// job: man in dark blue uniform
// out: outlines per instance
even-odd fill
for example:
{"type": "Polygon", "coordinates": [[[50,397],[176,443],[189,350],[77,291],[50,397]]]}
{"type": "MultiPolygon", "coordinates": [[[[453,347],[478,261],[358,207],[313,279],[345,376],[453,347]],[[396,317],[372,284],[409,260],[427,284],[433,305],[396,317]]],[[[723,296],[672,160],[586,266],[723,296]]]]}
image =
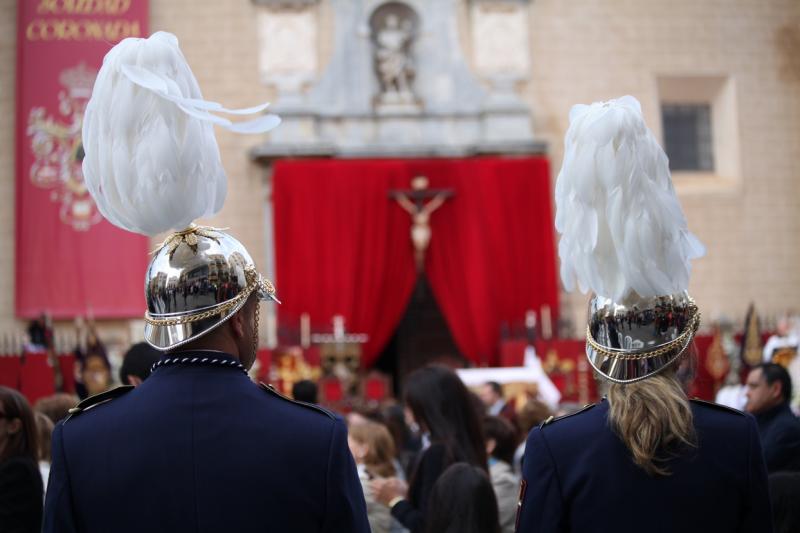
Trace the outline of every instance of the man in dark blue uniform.
{"type": "Polygon", "coordinates": [[[756,417],[768,472],[789,471],[800,471],[800,422],[788,406],[792,396],[792,385],[790,376],[785,368],[776,363],[764,363],[751,370],[747,378],[747,401],[745,409],[756,417]]]}
{"type": "Polygon", "coordinates": [[[575,414],[546,422],[529,433],[524,456],[517,529],[518,533],[771,532],[772,524],[766,471],[755,421],[749,414],[686,398],[686,369],[692,368],[693,339],[702,319],[698,307],[687,291],[691,260],[705,253],[701,244],[690,233],[670,180],[668,160],[644,122],[638,100],[628,97],[571,109],[562,169],[556,187],[556,227],[562,235],[559,245],[562,279],[567,289],[577,285],[594,293],[589,307],[586,346],[587,359],[599,376],[609,381],[607,398],[575,414]]]}
{"type": "MultiPolygon", "coordinates": [[[[318,407],[293,402],[266,386],[255,385],[247,375],[257,356],[260,300],[276,300],[273,285],[261,275],[243,244],[222,230],[192,225],[170,235],[153,256],[145,277],[145,341],[165,354],[153,366],[152,374],[138,387],[126,386],[85,400],[54,430],[51,471],[45,506],[45,532],[123,533],[162,532],[285,532],[310,533],[369,532],[362,490],[347,442],[347,431],[342,419],[318,407]]],[[[188,220],[220,209],[225,185],[211,123],[231,124],[211,116],[208,110],[224,109],[218,104],[203,101],[194,78],[173,36],[160,32],[147,39],[125,39],[106,56],[86,112],[84,173],[88,187],[105,217],[127,230],[157,233],[186,226],[188,220]],[[166,210],[153,210],[163,197],[183,199],[166,210]],[[130,207],[141,201],[140,212],[130,207]]],[[[250,121],[242,131],[260,131],[277,122],[264,115],[266,122],[250,121]]]]}
{"type": "Polygon", "coordinates": [[[90,408],[83,407],[55,429],[53,463],[47,496],[45,531],[76,532],[222,532],[368,532],[364,500],[348,445],[343,419],[320,408],[292,402],[268,388],[253,384],[244,370],[252,364],[251,332],[246,323],[252,320],[256,303],[254,295],[242,309],[206,336],[177,351],[164,355],[149,378],[131,392],[112,392],[113,400],[89,399],[90,408]]]}

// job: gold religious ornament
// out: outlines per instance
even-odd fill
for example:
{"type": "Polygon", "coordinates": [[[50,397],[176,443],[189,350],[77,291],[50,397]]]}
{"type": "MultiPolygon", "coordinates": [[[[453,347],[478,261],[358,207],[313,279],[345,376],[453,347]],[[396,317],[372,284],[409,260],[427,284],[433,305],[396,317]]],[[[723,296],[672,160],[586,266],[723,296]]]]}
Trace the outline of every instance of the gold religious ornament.
{"type": "Polygon", "coordinates": [[[546,373],[565,374],[572,373],[575,369],[575,361],[568,358],[559,358],[558,353],[554,348],[549,348],[546,354],[543,367],[546,373]]]}
{"type": "Polygon", "coordinates": [[[547,352],[544,361],[543,368],[546,373],[550,374],[558,371],[559,361],[558,355],[555,349],[551,348],[547,352]]]}
{"type": "Polygon", "coordinates": [[[730,363],[722,345],[722,337],[719,329],[717,326],[714,337],[707,353],[706,364],[706,368],[712,378],[716,381],[722,380],[728,373],[730,367],[730,363]]]}
{"type": "Polygon", "coordinates": [[[85,185],[82,169],[82,162],[84,154],[81,136],[84,114],[97,74],[95,70],[81,63],[76,66],[62,71],[58,78],[63,88],[58,94],[58,116],[49,115],[43,106],[31,107],[26,133],[30,140],[30,147],[35,159],[29,170],[31,182],[38,187],[51,190],[51,200],[60,203],[59,219],[77,231],[86,231],[103,219],[85,185]]]}
{"type": "Polygon", "coordinates": [[[447,200],[455,194],[451,189],[428,189],[428,178],[424,176],[417,176],[411,180],[411,190],[395,190],[390,192],[390,197],[395,199],[400,206],[411,216],[412,224],[410,233],[415,255],[415,262],[418,272],[424,272],[425,257],[432,235],[430,224],[431,215],[447,200]]]}
{"type": "Polygon", "coordinates": [[[756,366],[762,362],[763,353],[763,349],[761,341],[761,334],[759,324],[759,319],[754,306],[751,304],[746,317],[745,330],[742,349],[742,358],[746,364],[752,367],[756,366]]]}
{"type": "Polygon", "coordinates": [[[291,395],[294,384],[299,381],[304,380],[308,380],[317,381],[320,376],[320,369],[312,367],[307,363],[303,355],[302,349],[298,347],[291,347],[279,355],[276,374],[281,391],[285,395],[291,395]]]}
{"type": "Polygon", "coordinates": [[[569,396],[575,393],[576,383],[575,385],[574,373],[576,368],[576,364],[574,360],[569,358],[560,358],[557,351],[553,348],[549,348],[547,352],[543,364],[543,369],[548,375],[557,376],[564,376],[564,395],[569,396]]]}

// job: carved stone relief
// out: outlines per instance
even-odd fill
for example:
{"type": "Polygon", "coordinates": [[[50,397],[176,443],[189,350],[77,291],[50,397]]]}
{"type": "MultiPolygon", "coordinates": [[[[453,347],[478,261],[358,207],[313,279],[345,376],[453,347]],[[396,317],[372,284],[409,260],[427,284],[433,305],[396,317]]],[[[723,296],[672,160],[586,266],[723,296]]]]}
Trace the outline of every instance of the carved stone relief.
{"type": "Polygon", "coordinates": [[[484,3],[472,5],[472,27],[474,58],[474,64],[478,74],[485,76],[502,75],[512,75],[522,78],[527,78],[530,70],[529,51],[530,46],[528,33],[527,6],[515,4],[484,3]]]}
{"type": "Polygon", "coordinates": [[[275,86],[278,92],[278,98],[285,104],[298,105],[302,100],[302,94],[307,87],[317,77],[317,23],[314,9],[282,9],[274,11],[262,10],[258,13],[259,58],[259,66],[262,82],[275,86]]]}

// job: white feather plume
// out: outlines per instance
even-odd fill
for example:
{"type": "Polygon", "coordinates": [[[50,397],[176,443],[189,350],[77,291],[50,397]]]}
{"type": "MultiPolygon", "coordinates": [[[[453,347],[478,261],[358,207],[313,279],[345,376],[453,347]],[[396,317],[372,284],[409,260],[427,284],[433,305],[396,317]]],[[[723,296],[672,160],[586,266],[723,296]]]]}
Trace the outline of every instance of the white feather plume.
{"type": "Polygon", "coordinates": [[[576,279],[581,292],[592,291],[599,296],[621,303],[642,298],[675,294],[687,289],[690,275],[690,260],[704,255],[705,249],[698,239],[688,231],[686,220],[672,185],[667,157],[644,122],[639,102],[631,95],[616,100],[573,106],[569,114],[570,124],[565,139],[565,155],[556,186],[556,228],[560,235],[561,277],[566,290],[573,291],[576,279]]]}
{"type": "Polygon", "coordinates": [[[112,223],[127,230],[152,236],[172,229],[181,230],[198,218],[213,215],[221,209],[227,192],[227,183],[213,129],[214,124],[239,133],[258,133],[268,131],[281,123],[277,115],[261,114],[268,104],[240,110],[230,110],[217,103],[203,100],[197,81],[179,48],[177,38],[170,33],[158,32],[146,39],[128,38],[113,47],[105,57],[85,113],[82,134],[85,157],[83,161],[84,180],[101,213],[112,223]],[[236,123],[211,112],[237,115],[260,114],[257,118],[236,123]]]}

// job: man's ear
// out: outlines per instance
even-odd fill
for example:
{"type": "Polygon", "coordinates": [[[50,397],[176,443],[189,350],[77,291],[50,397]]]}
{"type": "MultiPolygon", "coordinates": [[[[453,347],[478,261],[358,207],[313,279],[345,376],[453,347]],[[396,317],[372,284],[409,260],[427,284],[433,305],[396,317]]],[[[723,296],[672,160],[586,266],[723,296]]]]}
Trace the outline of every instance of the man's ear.
{"type": "Polygon", "coordinates": [[[232,333],[235,339],[243,338],[245,334],[244,317],[244,312],[247,305],[245,304],[228,320],[232,333]]]}

